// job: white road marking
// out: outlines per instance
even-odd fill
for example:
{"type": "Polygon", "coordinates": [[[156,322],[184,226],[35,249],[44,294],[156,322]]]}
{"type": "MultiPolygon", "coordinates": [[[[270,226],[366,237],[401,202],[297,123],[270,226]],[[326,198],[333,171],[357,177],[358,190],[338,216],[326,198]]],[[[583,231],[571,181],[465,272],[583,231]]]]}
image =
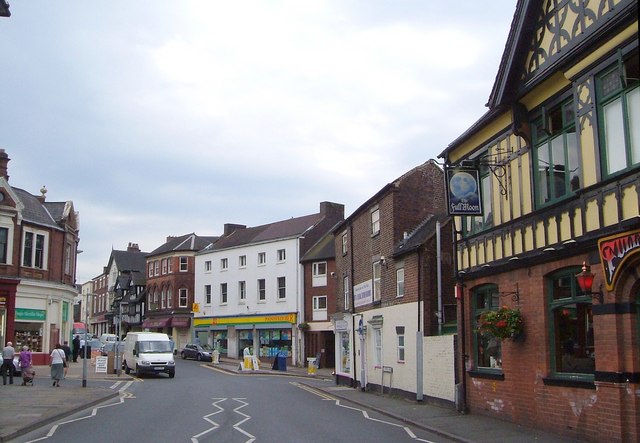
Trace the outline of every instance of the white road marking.
{"type": "Polygon", "coordinates": [[[255,441],[255,436],[242,429],[239,425],[240,425],[247,421],[251,419],[251,416],[247,415],[239,410],[243,408],[249,404],[243,401],[245,398],[234,398],[235,401],[242,403],[242,405],[234,409],[234,412],[244,417],[245,418],[238,422],[232,427],[236,430],[240,432],[250,438],[245,443],[250,443],[255,441]]]}
{"type": "Polygon", "coordinates": [[[369,420],[403,429],[412,439],[418,441],[426,443],[435,443],[431,441],[423,439],[417,437],[410,428],[401,424],[398,424],[383,420],[370,417],[366,410],[341,404],[339,399],[331,396],[318,389],[308,386],[293,382],[291,384],[314,394],[320,397],[324,400],[335,400],[335,404],[340,407],[361,412],[364,417],[369,420]]]}
{"type": "Polygon", "coordinates": [[[227,398],[215,398],[212,400],[217,400],[212,403],[212,405],[219,409],[217,411],[206,415],[202,417],[205,421],[207,421],[213,425],[212,427],[196,435],[191,437],[191,441],[194,443],[198,443],[198,438],[220,427],[220,425],[216,422],[209,418],[225,410],[217,404],[227,400],[227,398]]]}

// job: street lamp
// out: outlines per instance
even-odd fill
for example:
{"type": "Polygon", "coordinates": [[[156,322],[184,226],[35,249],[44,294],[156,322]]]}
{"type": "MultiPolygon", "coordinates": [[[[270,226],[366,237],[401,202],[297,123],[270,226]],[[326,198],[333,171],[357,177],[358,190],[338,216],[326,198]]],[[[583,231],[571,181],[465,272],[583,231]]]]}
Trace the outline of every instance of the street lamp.
{"type": "Polygon", "coordinates": [[[594,274],[590,272],[590,266],[586,265],[586,262],[583,261],[582,272],[576,275],[576,278],[581,291],[585,295],[595,297],[599,300],[600,304],[604,303],[603,302],[603,294],[600,286],[600,290],[595,292],[592,291],[592,287],[594,280],[594,274]]]}
{"type": "Polygon", "coordinates": [[[88,301],[91,294],[87,294],[84,301],[85,301],[84,312],[85,310],[85,322],[84,335],[83,358],[83,370],[82,387],[86,389],[87,383],[87,346],[88,338],[87,333],[88,327],[89,305],[88,301]]]}

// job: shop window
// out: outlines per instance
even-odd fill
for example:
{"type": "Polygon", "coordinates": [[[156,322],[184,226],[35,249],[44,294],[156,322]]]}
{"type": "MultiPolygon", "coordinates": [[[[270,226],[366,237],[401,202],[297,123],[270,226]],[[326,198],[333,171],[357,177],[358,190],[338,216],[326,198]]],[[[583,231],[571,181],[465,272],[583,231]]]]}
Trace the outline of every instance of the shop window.
{"type": "Polygon", "coordinates": [[[473,299],[474,341],[474,350],[476,366],[477,370],[501,370],[502,366],[502,355],[501,340],[487,333],[482,334],[479,332],[480,318],[482,314],[488,311],[497,310],[500,305],[500,299],[497,285],[483,285],[473,290],[472,295],[473,299]]]}
{"type": "Polygon", "coordinates": [[[548,109],[542,107],[537,118],[533,121],[534,157],[534,177],[537,206],[542,206],[558,201],[571,195],[580,188],[580,172],[578,146],[578,140],[576,135],[574,101],[570,99],[548,109]]]}
{"type": "Polygon", "coordinates": [[[30,351],[35,352],[43,352],[43,338],[41,332],[43,325],[42,323],[29,323],[15,322],[15,334],[14,347],[17,351],[19,349],[21,350],[23,346],[28,346],[30,351]]]}
{"type": "Polygon", "coordinates": [[[271,358],[275,357],[280,353],[284,353],[287,357],[291,357],[292,345],[292,333],[291,329],[274,329],[270,330],[258,330],[259,335],[260,349],[259,356],[271,358]]]}
{"type": "Polygon", "coordinates": [[[617,62],[602,72],[596,79],[596,85],[598,105],[598,126],[600,137],[600,151],[603,167],[603,174],[607,176],[636,167],[640,164],[640,127],[637,123],[640,119],[640,62],[637,51],[625,59],[619,54],[617,62]]]}
{"type": "Polygon", "coordinates": [[[348,331],[343,331],[339,333],[339,342],[340,346],[339,357],[339,366],[340,372],[348,374],[351,373],[351,343],[350,336],[348,331]]]}
{"type": "Polygon", "coordinates": [[[550,276],[547,281],[547,288],[549,304],[550,330],[551,367],[554,375],[564,378],[592,379],[595,369],[595,356],[592,305],[592,296],[582,296],[578,287],[575,275],[580,272],[580,268],[571,268],[556,273],[550,276]]]}

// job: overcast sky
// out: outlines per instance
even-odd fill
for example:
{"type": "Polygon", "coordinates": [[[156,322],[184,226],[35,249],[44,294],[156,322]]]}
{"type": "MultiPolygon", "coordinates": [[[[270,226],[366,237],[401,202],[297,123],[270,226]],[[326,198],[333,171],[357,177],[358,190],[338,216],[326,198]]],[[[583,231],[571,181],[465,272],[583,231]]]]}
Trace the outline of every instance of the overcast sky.
{"type": "Polygon", "coordinates": [[[81,284],[100,274],[113,249],[124,249],[132,241],[148,252],[163,244],[169,234],[221,235],[224,223],[258,225],[318,212],[321,200],[343,203],[346,217],[390,181],[438,154],[483,114],[496,75],[517,0],[447,2],[432,0],[219,1],[163,0],[109,1],[39,1],[11,0],[11,18],[0,18],[0,147],[8,152],[10,184],[36,195],[45,184],[48,201],[72,201],[80,215],[80,250],[77,279],[81,284]]]}

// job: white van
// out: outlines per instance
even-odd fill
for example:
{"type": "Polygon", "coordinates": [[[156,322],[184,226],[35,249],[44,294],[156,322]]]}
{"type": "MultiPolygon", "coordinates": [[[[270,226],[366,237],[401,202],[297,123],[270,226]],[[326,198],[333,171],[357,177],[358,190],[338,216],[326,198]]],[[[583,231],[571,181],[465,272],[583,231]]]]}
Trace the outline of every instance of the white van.
{"type": "Polygon", "coordinates": [[[127,375],[134,369],[138,376],[147,373],[159,373],[163,372],[168,374],[171,379],[175,376],[175,364],[173,352],[173,344],[167,334],[151,332],[128,332],[124,342],[123,366],[127,375]]]}

